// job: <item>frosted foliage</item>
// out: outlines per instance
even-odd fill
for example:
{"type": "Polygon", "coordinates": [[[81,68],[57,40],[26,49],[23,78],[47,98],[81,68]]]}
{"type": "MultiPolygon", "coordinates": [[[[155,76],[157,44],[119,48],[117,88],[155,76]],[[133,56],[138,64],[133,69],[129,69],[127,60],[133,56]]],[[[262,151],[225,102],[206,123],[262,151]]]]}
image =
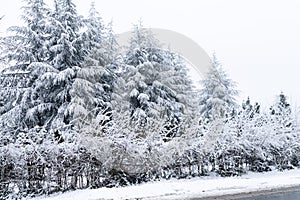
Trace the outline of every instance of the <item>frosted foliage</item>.
{"type": "Polygon", "coordinates": [[[22,19],[25,23],[25,25],[21,27],[14,26],[9,28],[10,33],[11,32],[10,36],[2,38],[2,44],[4,44],[4,52],[2,52],[2,57],[9,63],[15,63],[24,69],[32,62],[41,62],[47,60],[48,51],[46,45],[47,35],[46,31],[47,21],[47,14],[49,11],[46,7],[43,0],[27,0],[23,3],[27,6],[22,7],[23,11],[22,19]]]}
{"type": "MultiPolygon", "coordinates": [[[[124,90],[128,92],[127,98],[131,106],[132,116],[136,119],[142,118],[144,122],[147,121],[147,117],[152,117],[156,119],[163,118],[165,117],[170,119],[182,117],[184,114],[192,111],[192,107],[190,98],[193,94],[191,84],[189,81],[182,81],[186,78],[188,80],[187,74],[176,69],[169,63],[159,63],[147,61],[133,68],[129,66],[127,69],[128,70],[124,77],[126,83],[124,90]]],[[[182,66],[183,69],[186,66],[182,66]]]]}
{"type": "Polygon", "coordinates": [[[111,72],[105,68],[100,66],[92,66],[90,67],[84,67],[79,70],[72,86],[71,94],[72,98],[71,103],[72,111],[79,127],[83,124],[88,124],[95,118],[99,119],[102,118],[104,122],[107,120],[101,117],[103,113],[111,109],[111,105],[110,103],[112,87],[113,78],[111,72]]]}
{"type": "Polygon", "coordinates": [[[229,79],[227,75],[223,70],[221,66],[214,55],[212,62],[212,66],[207,74],[206,78],[202,82],[202,88],[199,94],[200,112],[204,118],[211,120],[218,118],[222,118],[229,114],[236,105],[235,98],[238,93],[235,87],[235,83],[230,79],[229,79]]]}

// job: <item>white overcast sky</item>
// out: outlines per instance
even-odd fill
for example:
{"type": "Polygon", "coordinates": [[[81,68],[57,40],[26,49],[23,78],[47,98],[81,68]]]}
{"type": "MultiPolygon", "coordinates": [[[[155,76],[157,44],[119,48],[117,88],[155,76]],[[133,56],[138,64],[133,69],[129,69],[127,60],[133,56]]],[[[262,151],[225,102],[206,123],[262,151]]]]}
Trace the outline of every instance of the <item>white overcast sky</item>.
{"type": "MultiPolygon", "coordinates": [[[[276,95],[282,91],[288,95],[290,100],[294,106],[300,106],[300,1],[294,0],[180,0],[95,0],[97,8],[106,23],[113,19],[115,33],[119,33],[130,30],[133,24],[141,18],[145,27],[169,29],[186,35],[198,43],[210,55],[215,51],[217,56],[232,79],[238,83],[238,88],[241,92],[239,99],[240,101],[248,96],[265,105],[272,104],[276,95]]],[[[6,28],[12,25],[20,24],[20,8],[23,4],[22,0],[10,0],[1,3],[0,14],[5,16],[0,23],[0,31],[4,32],[6,28]]],[[[88,12],[91,0],[73,0],[77,7],[78,13],[85,16],[88,12]]],[[[53,0],[46,0],[50,5],[53,0]]]]}

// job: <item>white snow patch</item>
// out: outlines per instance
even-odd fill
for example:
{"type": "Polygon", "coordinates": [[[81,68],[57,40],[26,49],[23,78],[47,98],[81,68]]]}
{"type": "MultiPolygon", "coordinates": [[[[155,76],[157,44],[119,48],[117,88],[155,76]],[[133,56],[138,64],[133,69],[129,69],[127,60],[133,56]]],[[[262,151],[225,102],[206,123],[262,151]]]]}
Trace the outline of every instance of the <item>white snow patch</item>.
{"type": "Polygon", "coordinates": [[[300,186],[300,169],[280,172],[276,171],[264,173],[251,173],[238,177],[229,177],[225,178],[219,177],[203,177],[181,180],[174,179],[170,180],[164,180],[156,182],[146,183],[140,185],[116,188],[87,189],[57,194],[46,197],[47,196],[31,199],[34,200],[78,200],[87,199],[91,200],[110,199],[152,199],[156,200],[167,199],[183,199],[225,195],[228,194],[234,194],[281,188],[297,186],[300,186]]]}

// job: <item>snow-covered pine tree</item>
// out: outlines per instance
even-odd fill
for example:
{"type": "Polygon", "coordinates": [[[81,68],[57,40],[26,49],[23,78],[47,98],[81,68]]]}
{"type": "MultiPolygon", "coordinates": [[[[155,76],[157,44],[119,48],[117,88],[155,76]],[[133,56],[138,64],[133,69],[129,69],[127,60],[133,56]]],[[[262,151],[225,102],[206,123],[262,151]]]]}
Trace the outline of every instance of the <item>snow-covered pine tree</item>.
{"type": "Polygon", "coordinates": [[[253,118],[255,114],[259,114],[260,112],[260,105],[256,101],[254,105],[251,104],[250,97],[248,97],[246,101],[242,103],[242,109],[239,113],[239,115],[245,115],[245,117],[253,118]]]}
{"type": "Polygon", "coordinates": [[[126,64],[133,66],[136,66],[145,62],[149,60],[150,61],[154,60],[157,61],[161,61],[162,59],[160,55],[155,53],[161,46],[159,42],[154,36],[149,29],[144,28],[141,21],[140,20],[139,24],[134,25],[132,33],[132,37],[130,38],[130,42],[127,53],[126,54],[125,60],[126,64]]]}
{"type": "MultiPolygon", "coordinates": [[[[84,50],[81,46],[81,41],[79,36],[80,18],[77,14],[75,6],[70,0],[56,0],[56,11],[43,20],[47,21],[46,26],[42,29],[46,31],[47,38],[44,39],[43,49],[48,49],[49,53],[39,62],[27,62],[27,69],[30,77],[26,80],[31,82],[28,90],[14,109],[19,109],[21,112],[14,112],[14,115],[23,116],[19,121],[13,118],[5,117],[18,124],[18,128],[22,127],[20,124],[27,128],[31,128],[35,126],[45,126],[47,130],[58,130],[72,127],[72,114],[69,106],[71,101],[71,96],[70,92],[77,72],[83,61],[84,50]]],[[[24,45],[28,44],[25,41],[24,45]]]]}
{"type": "Polygon", "coordinates": [[[95,7],[95,3],[92,3],[88,19],[83,20],[86,29],[82,34],[83,45],[87,52],[84,62],[78,72],[72,87],[72,100],[71,105],[75,119],[79,122],[78,127],[83,124],[96,127],[103,126],[110,120],[112,106],[111,105],[111,94],[112,96],[114,82],[116,78],[115,71],[115,57],[116,43],[112,30],[107,34],[101,18],[95,7]]]}
{"type": "Polygon", "coordinates": [[[67,68],[77,66],[81,66],[83,61],[86,50],[82,48],[83,42],[79,34],[80,29],[82,25],[82,18],[77,14],[76,7],[71,0],[56,0],[56,8],[52,16],[51,21],[53,30],[49,30],[52,36],[49,46],[51,53],[50,63],[57,69],[61,71],[67,68]]]}
{"type": "Polygon", "coordinates": [[[215,170],[219,156],[216,152],[218,152],[218,147],[220,143],[224,138],[225,130],[225,122],[230,116],[232,112],[236,105],[235,98],[238,93],[235,88],[235,84],[228,76],[217,59],[215,55],[213,55],[212,60],[211,67],[207,73],[205,78],[201,82],[202,88],[199,92],[199,98],[200,114],[202,126],[206,129],[204,136],[205,143],[202,148],[204,153],[209,159],[212,164],[213,170],[215,170]]]}
{"type": "Polygon", "coordinates": [[[17,70],[25,70],[28,65],[33,62],[40,62],[44,61],[47,54],[47,50],[45,45],[45,41],[47,37],[46,31],[47,21],[47,17],[49,10],[46,6],[43,0],[25,0],[26,6],[22,6],[23,10],[22,18],[25,24],[24,26],[13,26],[8,29],[11,33],[9,36],[2,38],[2,42],[5,47],[4,52],[2,52],[2,58],[6,60],[9,64],[10,68],[13,66],[17,70]]]}
{"type": "Polygon", "coordinates": [[[1,73],[1,92],[10,91],[16,91],[17,95],[13,95],[3,94],[9,100],[1,105],[0,127],[1,125],[1,137],[5,139],[3,149],[10,147],[19,152],[20,157],[16,157],[12,151],[9,156],[15,160],[14,167],[10,167],[11,173],[16,173],[16,177],[8,176],[11,179],[15,178],[17,182],[17,186],[22,181],[26,186],[18,188],[22,196],[31,193],[39,193],[46,186],[41,184],[41,180],[45,181],[45,177],[52,175],[44,173],[46,169],[45,165],[55,168],[57,155],[44,154],[48,150],[45,146],[50,147],[50,143],[54,147],[63,140],[59,138],[55,141],[51,140],[61,134],[49,134],[52,124],[53,119],[58,115],[59,106],[57,99],[66,98],[59,94],[60,84],[66,76],[57,69],[50,65],[51,53],[49,50],[49,43],[53,38],[50,31],[53,27],[49,15],[49,11],[45,8],[42,0],[30,0],[24,10],[25,27],[18,27],[10,28],[17,34],[4,38],[2,41],[6,42],[17,49],[7,48],[4,55],[10,62],[6,70],[1,73]],[[53,160],[48,160],[48,164],[44,161],[48,155],[53,160]]]}
{"type": "Polygon", "coordinates": [[[26,0],[27,5],[23,7],[23,13],[22,18],[26,25],[19,27],[15,26],[8,29],[13,33],[10,35],[5,37],[1,40],[5,48],[1,55],[3,59],[7,61],[7,65],[1,73],[1,106],[1,123],[3,125],[2,130],[12,129],[14,131],[21,129],[25,126],[24,121],[24,115],[26,115],[26,110],[30,105],[32,89],[33,83],[37,76],[31,73],[32,68],[29,66],[32,64],[37,67],[34,70],[38,69],[43,70],[43,63],[47,58],[48,53],[45,42],[47,37],[46,31],[47,23],[47,16],[49,11],[43,1],[44,0],[26,0]]]}
{"type": "Polygon", "coordinates": [[[250,113],[252,111],[253,107],[251,104],[250,99],[250,97],[248,97],[246,101],[242,103],[242,109],[245,110],[245,111],[250,113]]]}
{"type": "Polygon", "coordinates": [[[292,121],[292,112],[291,107],[287,100],[287,96],[282,92],[281,92],[276,99],[275,105],[271,106],[270,111],[271,115],[275,116],[276,119],[282,121],[279,123],[282,123],[283,127],[288,127],[292,126],[293,122],[292,121]]]}
{"type": "Polygon", "coordinates": [[[199,96],[200,112],[202,116],[210,121],[217,119],[223,118],[230,114],[232,108],[236,106],[235,100],[236,96],[238,92],[235,88],[235,82],[230,79],[227,74],[223,69],[221,65],[217,59],[215,55],[213,55],[212,60],[212,64],[204,80],[201,81],[202,87],[200,91],[199,96]]]}
{"type": "Polygon", "coordinates": [[[182,58],[176,54],[162,50],[157,41],[150,32],[139,25],[134,27],[133,36],[132,36],[129,49],[125,59],[127,66],[123,78],[125,81],[125,98],[129,104],[131,112],[132,122],[139,126],[138,130],[142,130],[146,123],[149,117],[159,120],[166,119],[166,130],[165,135],[168,137],[173,137],[180,132],[178,126],[184,121],[185,115],[191,114],[192,110],[191,100],[194,95],[191,81],[187,74],[187,68],[182,58]]]}
{"type": "Polygon", "coordinates": [[[88,125],[95,128],[97,126],[104,126],[110,119],[111,111],[112,107],[110,102],[113,89],[113,82],[115,78],[113,73],[104,66],[85,66],[78,70],[76,77],[72,86],[71,93],[71,98],[70,110],[73,116],[75,124],[78,128],[84,128],[83,125],[88,125]]]}
{"type": "MultiPolygon", "coordinates": [[[[167,104],[162,104],[162,107],[167,106],[170,110],[170,115],[168,114],[166,115],[168,120],[167,120],[165,125],[166,133],[166,137],[172,137],[176,135],[176,134],[180,135],[184,134],[184,135],[189,137],[196,133],[192,132],[187,134],[187,130],[191,128],[191,126],[195,126],[195,119],[198,118],[197,111],[198,108],[197,103],[196,93],[192,85],[192,81],[188,75],[188,69],[186,63],[183,58],[179,55],[171,52],[165,51],[161,58],[163,58],[162,65],[168,65],[172,66],[173,72],[169,72],[165,73],[166,76],[161,78],[163,81],[161,83],[170,88],[175,94],[175,99],[169,101],[172,102],[176,101],[172,106],[167,104]]],[[[155,54],[152,58],[154,62],[160,62],[160,59],[156,59],[160,57],[155,54]]],[[[161,95],[165,98],[165,94],[159,92],[155,95],[161,95]]],[[[157,87],[161,90],[160,86],[157,87]]]]}
{"type": "Polygon", "coordinates": [[[289,166],[292,159],[296,154],[296,146],[291,145],[298,140],[297,132],[295,130],[295,119],[292,114],[292,110],[287,97],[282,91],[276,98],[275,104],[270,108],[270,120],[273,125],[274,139],[272,144],[269,149],[270,153],[273,157],[273,161],[275,162],[276,167],[282,170],[289,166]]]}
{"type": "Polygon", "coordinates": [[[105,58],[105,49],[103,48],[105,43],[105,35],[104,37],[105,29],[101,16],[100,16],[95,7],[95,2],[92,2],[88,17],[87,18],[83,20],[84,24],[84,29],[85,29],[81,35],[83,43],[83,45],[87,52],[87,56],[85,56],[85,65],[90,66],[103,66],[107,64],[107,62],[105,58]]]}
{"type": "MultiPolygon", "coordinates": [[[[40,76],[35,83],[34,94],[36,98],[34,102],[34,106],[30,109],[36,110],[40,113],[47,112],[52,114],[43,121],[50,125],[49,128],[56,130],[70,129],[75,125],[71,123],[73,119],[72,112],[70,107],[72,86],[77,73],[83,63],[86,52],[82,45],[82,40],[79,34],[82,21],[80,16],[77,15],[76,7],[71,0],[55,0],[55,9],[49,19],[49,25],[47,30],[50,37],[47,46],[50,52],[50,55],[47,61],[52,67],[51,71],[48,71],[40,76]],[[49,106],[41,106],[46,104],[49,106]]],[[[29,111],[28,115],[34,118],[34,112],[29,111]]]]}
{"type": "Polygon", "coordinates": [[[116,70],[117,72],[121,66],[118,65],[122,65],[120,61],[121,56],[122,57],[120,53],[120,48],[117,42],[115,32],[114,34],[113,27],[113,23],[112,21],[108,23],[105,34],[105,48],[106,58],[108,62],[109,63],[113,65],[109,68],[116,70]]]}

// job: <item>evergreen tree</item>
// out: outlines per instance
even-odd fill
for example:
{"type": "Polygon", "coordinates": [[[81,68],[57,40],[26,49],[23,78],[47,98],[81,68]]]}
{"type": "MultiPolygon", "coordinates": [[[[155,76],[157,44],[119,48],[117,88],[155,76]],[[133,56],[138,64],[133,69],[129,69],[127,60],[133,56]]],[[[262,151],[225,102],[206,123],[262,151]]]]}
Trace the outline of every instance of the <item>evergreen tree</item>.
{"type": "Polygon", "coordinates": [[[26,67],[33,62],[42,62],[46,59],[47,55],[47,49],[45,44],[47,39],[46,29],[47,23],[47,16],[49,12],[43,0],[25,0],[26,6],[22,7],[23,9],[23,13],[22,18],[25,23],[25,26],[11,26],[8,30],[13,34],[2,39],[2,43],[4,44],[5,48],[4,52],[2,52],[2,56],[9,64],[11,69],[20,70],[26,70],[26,67]]]}
{"type": "Polygon", "coordinates": [[[111,110],[112,109],[111,102],[111,97],[113,90],[113,83],[115,78],[113,73],[106,68],[108,66],[88,66],[82,68],[78,71],[71,90],[71,98],[70,110],[76,123],[76,126],[83,128],[82,125],[98,126],[102,124],[103,125],[110,120],[111,110]]]}
{"type": "Polygon", "coordinates": [[[144,28],[141,22],[138,24],[134,25],[134,27],[132,33],[132,37],[130,38],[130,42],[126,56],[125,62],[129,65],[136,66],[143,63],[147,61],[154,61],[158,62],[163,60],[162,59],[160,53],[156,53],[161,46],[158,41],[149,30],[144,28]]]}
{"type": "Polygon", "coordinates": [[[26,116],[26,111],[31,105],[31,99],[32,89],[37,75],[43,71],[45,71],[43,62],[47,59],[48,53],[46,46],[47,34],[46,35],[47,23],[47,16],[49,11],[42,0],[26,0],[27,5],[23,7],[23,13],[22,18],[25,22],[25,26],[19,27],[12,27],[8,29],[14,33],[12,35],[2,38],[2,41],[5,45],[5,49],[1,56],[8,61],[8,65],[1,75],[1,84],[4,90],[0,90],[2,101],[0,108],[2,130],[9,130],[17,132],[23,129],[26,125],[24,116],[26,116]],[[36,70],[42,70],[38,72],[38,74],[36,70]]]}
{"type": "Polygon", "coordinates": [[[284,127],[292,127],[293,123],[294,123],[293,120],[291,107],[287,100],[287,97],[282,91],[281,94],[279,94],[276,100],[275,105],[271,106],[270,110],[271,116],[272,114],[275,119],[273,119],[277,121],[284,127]]]}
{"type": "Polygon", "coordinates": [[[126,83],[124,88],[125,96],[133,123],[139,127],[138,129],[143,130],[149,118],[153,118],[157,120],[164,120],[166,123],[165,127],[166,131],[165,133],[167,137],[173,137],[180,132],[178,127],[180,123],[183,123],[185,117],[192,112],[191,100],[193,96],[193,91],[189,77],[187,75],[187,70],[183,60],[175,54],[160,49],[158,45],[156,47],[156,40],[152,41],[152,35],[144,29],[140,27],[135,27],[133,37],[131,40],[131,44],[125,59],[127,67],[123,76],[124,82],[126,83]]]}
{"type": "Polygon", "coordinates": [[[253,118],[255,114],[259,114],[260,112],[260,106],[256,101],[254,105],[251,104],[249,96],[246,101],[242,103],[242,110],[240,114],[245,115],[250,118],[253,118]]]}
{"type": "Polygon", "coordinates": [[[116,38],[115,34],[113,30],[113,22],[111,21],[107,26],[106,32],[105,35],[105,52],[107,56],[106,57],[108,63],[112,64],[111,68],[117,71],[121,68],[122,62],[120,58],[121,57],[122,57],[120,53],[120,48],[116,40],[116,38]]]}
{"type": "Polygon", "coordinates": [[[202,116],[210,121],[220,118],[223,118],[229,115],[233,108],[236,104],[235,102],[235,98],[238,92],[235,88],[235,82],[233,82],[222,68],[221,64],[218,61],[214,54],[212,60],[212,65],[204,80],[201,81],[202,85],[202,89],[200,91],[199,95],[200,103],[199,101],[200,107],[200,112],[202,116]]]}
{"type": "Polygon", "coordinates": [[[77,15],[76,7],[71,0],[56,0],[55,2],[56,8],[51,18],[51,25],[49,31],[51,35],[51,39],[49,43],[49,48],[51,52],[51,55],[49,60],[52,66],[61,71],[71,67],[77,66],[81,66],[82,62],[83,62],[86,51],[82,46],[82,41],[80,36],[79,31],[82,25],[82,18],[77,15]]]}
{"type": "MultiPolygon", "coordinates": [[[[41,1],[34,1],[25,13],[32,13],[25,16],[36,16],[36,21],[43,21],[37,25],[41,25],[45,21],[47,25],[38,28],[34,25],[28,24],[28,27],[30,27],[38,33],[33,35],[40,35],[39,30],[44,33],[42,42],[38,43],[28,37],[28,39],[20,40],[21,47],[27,47],[30,41],[37,46],[33,47],[33,51],[32,55],[37,55],[30,60],[30,56],[22,57],[23,54],[17,57],[23,61],[22,66],[26,66],[25,71],[28,75],[24,79],[27,83],[26,88],[23,89],[22,96],[18,97],[17,105],[12,110],[8,110],[1,117],[11,120],[15,125],[18,129],[27,128],[32,128],[35,126],[45,126],[47,130],[58,130],[72,127],[71,122],[73,117],[70,108],[72,85],[77,72],[80,67],[83,60],[84,51],[81,47],[79,36],[80,18],[77,14],[75,7],[71,1],[68,0],[64,1],[56,1],[56,9],[54,14],[43,17],[39,14],[42,9],[36,9],[37,5],[42,7],[41,1]],[[44,54],[34,52],[39,52],[40,46],[48,53],[44,54]],[[43,57],[38,55],[44,55],[43,57]]],[[[31,21],[34,18],[25,17],[29,22],[36,23],[31,21]]],[[[19,63],[16,68],[23,69],[19,63]]],[[[28,30],[25,26],[24,30],[28,30]]]]}
{"type": "Polygon", "coordinates": [[[277,98],[276,101],[275,105],[270,108],[272,116],[273,115],[279,115],[290,114],[291,112],[290,104],[287,102],[287,98],[285,94],[282,91],[277,98]]]}
{"type": "Polygon", "coordinates": [[[26,115],[31,124],[30,128],[35,125],[46,126],[48,130],[58,130],[65,129],[65,126],[71,127],[70,124],[72,117],[70,113],[69,106],[71,99],[70,91],[78,70],[83,59],[83,52],[78,34],[80,25],[80,18],[77,14],[74,4],[68,0],[62,0],[58,1],[55,1],[55,10],[49,17],[49,24],[46,29],[49,36],[47,47],[50,51],[48,58],[45,62],[44,66],[49,65],[42,70],[38,71],[39,67],[33,68],[32,72],[36,75],[30,99],[31,99],[31,106],[27,111],[26,115]]]}
{"type": "Polygon", "coordinates": [[[105,28],[103,24],[102,19],[99,14],[95,8],[95,2],[92,2],[88,18],[84,19],[84,25],[86,30],[82,33],[83,46],[87,51],[87,56],[85,57],[85,61],[87,66],[103,66],[107,64],[107,60],[105,58],[105,51],[104,47],[105,41],[105,28]]]}
{"type": "Polygon", "coordinates": [[[75,120],[76,118],[79,126],[83,124],[93,126],[103,125],[109,121],[112,107],[111,104],[111,97],[113,90],[113,86],[116,78],[115,71],[115,59],[114,54],[117,52],[113,52],[116,46],[115,37],[112,30],[107,34],[101,18],[95,7],[95,3],[92,3],[88,18],[83,21],[87,30],[82,33],[81,37],[84,42],[83,45],[87,52],[84,62],[78,72],[72,87],[72,99],[71,104],[75,120]]]}

